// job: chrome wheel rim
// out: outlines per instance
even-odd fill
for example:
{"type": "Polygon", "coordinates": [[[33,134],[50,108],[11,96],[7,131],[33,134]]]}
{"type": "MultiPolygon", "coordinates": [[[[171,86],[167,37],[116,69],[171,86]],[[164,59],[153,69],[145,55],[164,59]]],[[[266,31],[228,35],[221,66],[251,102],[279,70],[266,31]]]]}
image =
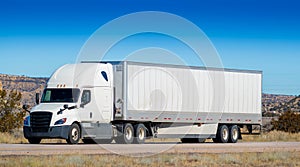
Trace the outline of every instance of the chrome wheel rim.
{"type": "Polygon", "coordinates": [[[139,139],[139,140],[143,140],[145,135],[145,132],[143,128],[139,128],[139,137],[138,135],[139,139]]]}
{"type": "Polygon", "coordinates": [[[228,132],[227,129],[223,129],[222,134],[223,139],[226,140],[227,140],[228,136],[228,132]]]}
{"type": "Polygon", "coordinates": [[[232,133],[232,137],[235,141],[238,137],[238,130],[237,129],[233,129],[232,133]]]}
{"type": "Polygon", "coordinates": [[[127,140],[131,140],[132,136],[132,130],[128,127],[127,127],[125,132],[126,132],[125,136],[127,140]]]}
{"type": "Polygon", "coordinates": [[[75,127],[74,129],[73,127],[72,131],[71,135],[72,133],[72,138],[74,141],[78,140],[79,134],[78,136],[78,131],[75,127]]]}

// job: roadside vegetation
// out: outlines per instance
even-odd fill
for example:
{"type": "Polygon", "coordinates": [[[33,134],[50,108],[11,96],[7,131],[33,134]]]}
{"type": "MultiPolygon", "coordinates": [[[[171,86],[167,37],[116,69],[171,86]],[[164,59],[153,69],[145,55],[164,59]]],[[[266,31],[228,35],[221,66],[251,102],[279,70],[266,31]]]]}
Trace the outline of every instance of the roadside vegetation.
{"type": "Polygon", "coordinates": [[[274,130],[272,131],[263,133],[259,135],[243,135],[243,142],[300,142],[300,133],[291,133],[279,131],[274,130]]]}
{"type": "Polygon", "coordinates": [[[19,166],[33,166],[31,167],[40,166],[46,167],[61,166],[69,166],[73,167],[80,166],[118,166],[122,167],[133,166],[154,166],[152,167],[161,166],[171,167],[175,166],[182,167],[189,166],[187,167],[200,166],[269,166],[300,166],[300,154],[295,153],[291,152],[275,152],[270,153],[247,153],[239,154],[241,153],[223,154],[178,154],[180,153],[172,154],[162,154],[146,157],[131,157],[115,155],[68,155],[60,156],[62,155],[42,156],[2,156],[0,159],[0,166],[14,167],[19,166]]]}
{"type": "Polygon", "coordinates": [[[1,90],[0,88],[0,132],[10,132],[10,133],[15,129],[21,127],[23,123],[23,119],[26,113],[24,112],[20,106],[21,106],[21,100],[22,96],[21,93],[20,93],[16,91],[11,91],[1,90]]]}
{"type": "Polygon", "coordinates": [[[271,122],[271,125],[273,125],[273,129],[275,130],[292,133],[299,133],[300,131],[300,113],[298,113],[290,111],[286,111],[280,116],[279,116],[278,120],[274,120],[274,118],[271,122]]]}

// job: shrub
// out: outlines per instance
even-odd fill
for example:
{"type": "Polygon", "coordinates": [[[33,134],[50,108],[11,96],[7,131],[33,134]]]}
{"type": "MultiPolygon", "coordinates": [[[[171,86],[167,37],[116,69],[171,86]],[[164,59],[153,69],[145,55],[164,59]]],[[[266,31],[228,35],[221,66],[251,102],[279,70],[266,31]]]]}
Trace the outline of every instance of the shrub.
{"type": "Polygon", "coordinates": [[[21,127],[23,119],[25,115],[25,113],[21,108],[20,106],[21,96],[22,98],[21,93],[20,93],[16,91],[12,91],[0,90],[0,132],[12,132],[13,129],[21,127]]]}
{"type": "Polygon", "coordinates": [[[300,114],[294,113],[296,112],[288,111],[279,116],[278,120],[272,120],[271,123],[273,125],[273,129],[280,131],[282,131],[292,133],[296,133],[300,132],[300,114]]]}

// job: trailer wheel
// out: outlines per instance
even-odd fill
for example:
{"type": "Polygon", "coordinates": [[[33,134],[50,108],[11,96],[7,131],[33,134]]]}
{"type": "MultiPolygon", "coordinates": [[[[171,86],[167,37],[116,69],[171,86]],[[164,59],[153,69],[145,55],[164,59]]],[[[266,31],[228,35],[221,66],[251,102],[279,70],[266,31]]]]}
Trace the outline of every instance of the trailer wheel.
{"type": "Polygon", "coordinates": [[[219,126],[216,136],[217,137],[212,140],[216,143],[227,143],[229,139],[229,129],[226,125],[222,125],[220,126],[219,126]]]}
{"type": "Polygon", "coordinates": [[[232,143],[236,143],[238,141],[239,135],[239,129],[237,125],[233,125],[229,127],[229,133],[230,131],[229,135],[229,139],[228,142],[232,143]]]}
{"type": "Polygon", "coordinates": [[[75,123],[71,125],[68,136],[68,139],[66,140],[68,144],[77,144],[79,142],[80,138],[80,130],[79,126],[75,123]]]}
{"type": "Polygon", "coordinates": [[[39,144],[41,141],[41,139],[39,138],[29,138],[27,139],[30,144],[39,144]]]}
{"type": "Polygon", "coordinates": [[[116,143],[125,144],[131,144],[133,143],[134,135],[134,129],[131,123],[127,123],[127,125],[126,123],[123,129],[123,131],[121,135],[115,138],[116,143]]]}
{"type": "Polygon", "coordinates": [[[134,143],[141,144],[145,143],[146,135],[146,126],[145,128],[144,124],[138,124],[134,126],[135,134],[134,143]]]}

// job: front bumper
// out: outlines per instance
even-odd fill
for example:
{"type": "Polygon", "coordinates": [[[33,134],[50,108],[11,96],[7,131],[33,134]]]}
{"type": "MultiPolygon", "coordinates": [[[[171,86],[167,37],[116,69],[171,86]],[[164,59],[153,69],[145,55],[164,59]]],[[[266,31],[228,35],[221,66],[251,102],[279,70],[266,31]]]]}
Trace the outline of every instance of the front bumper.
{"type": "Polygon", "coordinates": [[[35,129],[32,128],[28,126],[24,126],[23,129],[24,136],[26,139],[31,138],[58,138],[67,139],[68,137],[70,126],[71,125],[66,125],[64,126],[59,126],[49,127],[49,129],[45,132],[40,132],[35,129]]]}

